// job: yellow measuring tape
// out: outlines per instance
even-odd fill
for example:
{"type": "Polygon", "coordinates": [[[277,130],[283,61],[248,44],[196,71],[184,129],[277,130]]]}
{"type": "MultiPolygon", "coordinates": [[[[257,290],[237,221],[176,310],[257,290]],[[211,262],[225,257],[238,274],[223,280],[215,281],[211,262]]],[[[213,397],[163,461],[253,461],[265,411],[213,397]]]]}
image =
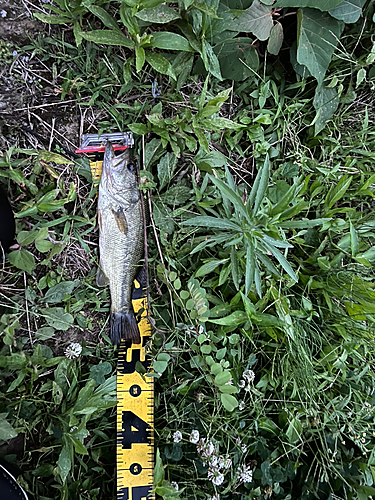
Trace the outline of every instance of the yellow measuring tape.
{"type": "MultiPolygon", "coordinates": [[[[117,500],[154,500],[155,496],[151,493],[153,486],[154,464],[154,383],[153,378],[146,377],[137,371],[141,364],[147,373],[149,364],[146,358],[145,345],[151,335],[151,328],[147,318],[147,298],[144,289],[135,281],[132,302],[135,314],[140,313],[140,318],[138,324],[141,337],[141,343],[128,346],[124,339],[119,347],[117,374],[117,441],[116,445],[117,461],[117,500]]],[[[100,179],[102,168],[102,161],[89,161],[93,177],[96,181],[100,179]]]]}

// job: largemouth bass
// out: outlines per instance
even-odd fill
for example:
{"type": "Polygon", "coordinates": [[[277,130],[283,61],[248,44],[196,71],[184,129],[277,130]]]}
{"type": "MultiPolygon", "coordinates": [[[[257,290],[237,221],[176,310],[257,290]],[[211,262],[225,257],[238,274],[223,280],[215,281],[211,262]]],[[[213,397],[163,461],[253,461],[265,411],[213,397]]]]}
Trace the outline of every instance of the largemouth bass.
{"type": "Polygon", "coordinates": [[[137,272],[137,265],[143,254],[144,246],[144,232],[141,202],[136,172],[134,168],[129,162],[130,155],[129,150],[125,150],[121,155],[115,156],[112,144],[108,141],[105,148],[102,174],[99,188],[98,211],[99,241],[100,262],[97,277],[97,286],[105,286],[109,284],[111,296],[111,318],[110,335],[113,344],[119,344],[122,338],[131,339],[133,343],[141,343],[140,334],[132,306],[132,292],[133,282],[137,272]]]}

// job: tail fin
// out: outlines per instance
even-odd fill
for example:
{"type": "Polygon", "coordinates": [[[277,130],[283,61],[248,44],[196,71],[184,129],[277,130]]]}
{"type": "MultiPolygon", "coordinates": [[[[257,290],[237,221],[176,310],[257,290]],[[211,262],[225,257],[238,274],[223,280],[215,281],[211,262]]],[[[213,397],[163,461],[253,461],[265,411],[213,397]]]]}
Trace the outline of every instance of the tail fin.
{"type": "Polygon", "coordinates": [[[110,336],[113,344],[120,344],[121,339],[127,339],[131,340],[133,344],[141,344],[141,339],[140,334],[137,322],[133,311],[132,310],[125,313],[112,313],[111,318],[110,336]]]}

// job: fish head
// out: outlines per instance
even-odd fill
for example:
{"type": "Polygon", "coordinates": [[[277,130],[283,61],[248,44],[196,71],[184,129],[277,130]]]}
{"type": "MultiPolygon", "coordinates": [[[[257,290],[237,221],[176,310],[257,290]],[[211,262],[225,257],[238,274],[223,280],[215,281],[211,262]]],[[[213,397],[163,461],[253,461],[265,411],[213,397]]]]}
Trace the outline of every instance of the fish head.
{"type": "Polygon", "coordinates": [[[138,185],[137,174],[135,167],[130,161],[130,152],[128,148],[120,155],[116,156],[110,141],[107,141],[104,156],[102,174],[102,178],[106,185],[107,189],[117,192],[121,192],[124,190],[137,188],[138,185]]]}

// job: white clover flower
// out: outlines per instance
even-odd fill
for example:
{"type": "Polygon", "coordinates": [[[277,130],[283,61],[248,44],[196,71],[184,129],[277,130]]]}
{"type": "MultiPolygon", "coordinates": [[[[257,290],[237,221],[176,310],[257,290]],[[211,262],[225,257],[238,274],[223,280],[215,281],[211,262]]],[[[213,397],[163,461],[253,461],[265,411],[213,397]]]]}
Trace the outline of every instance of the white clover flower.
{"type": "Polygon", "coordinates": [[[173,435],[173,439],[174,443],[179,443],[182,439],[182,433],[179,431],[175,431],[173,435]]]}
{"type": "Polygon", "coordinates": [[[215,448],[214,444],[210,441],[208,441],[205,448],[204,453],[209,456],[213,454],[215,450],[215,448]]]}
{"type": "Polygon", "coordinates": [[[229,469],[230,468],[232,464],[232,460],[228,457],[227,456],[224,462],[224,467],[225,469],[229,469]]]}
{"type": "Polygon", "coordinates": [[[219,470],[214,468],[212,470],[211,467],[208,471],[208,479],[210,479],[214,485],[219,486],[224,482],[224,476],[219,470]]]}
{"type": "Polygon", "coordinates": [[[3,18],[5,18],[7,16],[7,12],[5,10],[1,10],[0,12],[0,16],[3,18]]]}
{"type": "Polygon", "coordinates": [[[242,444],[241,447],[241,449],[242,453],[246,453],[248,448],[247,449],[247,445],[246,444],[242,444]]]}
{"type": "Polygon", "coordinates": [[[224,467],[225,459],[221,454],[218,460],[218,465],[219,469],[224,467]]]}
{"type": "Polygon", "coordinates": [[[239,466],[237,470],[238,476],[238,478],[241,482],[248,483],[252,482],[253,477],[253,473],[250,466],[248,466],[245,464],[243,464],[240,468],[239,466]]]}
{"type": "Polygon", "coordinates": [[[177,482],[173,481],[172,480],[171,485],[176,491],[179,491],[179,486],[177,482]]]}
{"type": "Polygon", "coordinates": [[[197,444],[199,440],[199,431],[197,430],[192,430],[191,435],[190,433],[189,441],[194,444],[197,444]]]}
{"type": "Polygon", "coordinates": [[[216,467],[218,464],[218,457],[215,455],[211,456],[211,457],[209,461],[210,466],[212,467],[216,467]]]}
{"type": "Polygon", "coordinates": [[[82,351],[82,347],[80,344],[76,343],[72,343],[66,348],[65,352],[65,356],[70,359],[77,358],[79,357],[82,351]]]}
{"type": "Polygon", "coordinates": [[[245,380],[246,380],[248,384],[254,381],[255,377],[255,375],[254,371],[250,370],[245,370],[242,375],[245,380]]]}
{"type": "Polygon", "coordinates": [[[239,403],[239,404],[238,408],[241,412],[245,407],[246,406],[244,401],[242,399],[239,403]]]}
{"type": "Polygon", "coordinates": [[[239,388],[244,388],[246,384],[245,380],[241,379],[240,380],[238,384],[239,388]]]}

